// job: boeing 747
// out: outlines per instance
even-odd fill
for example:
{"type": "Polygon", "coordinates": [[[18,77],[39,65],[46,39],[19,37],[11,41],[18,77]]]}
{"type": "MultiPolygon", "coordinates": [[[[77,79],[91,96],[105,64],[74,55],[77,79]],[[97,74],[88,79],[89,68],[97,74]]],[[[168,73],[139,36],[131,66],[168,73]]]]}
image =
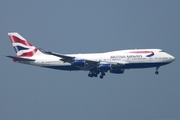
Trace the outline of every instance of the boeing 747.
{"type": "Polygon", "coordinates": [[[64,54],[47,51],[43,51],[37,48],[29,42],[19,34],[15,32],[11,32],[13,33],[8,33],[9,36],[13,46],[17,55],[18,56],[12,56],[8,55],[7,57],[12,58],[14,62],[16,62],[26,64],[48,68],[60,70],[67,70],[71,71],[76,70],[80,70],[89,71],[88,76],[91,77],[96,77],[99,75],[101,79],[104,77],[107,72],[113,73],[116,74],[123,74],[126,69],[143,68],[150,68],[155,67],[156,69],[155,74],[159,74],[158,69],[161,66],[166,65],[174,61],[175,59],[176,58],[160,49],[136,49],[122,50],[100,53],[78,54],[64,54]]]}

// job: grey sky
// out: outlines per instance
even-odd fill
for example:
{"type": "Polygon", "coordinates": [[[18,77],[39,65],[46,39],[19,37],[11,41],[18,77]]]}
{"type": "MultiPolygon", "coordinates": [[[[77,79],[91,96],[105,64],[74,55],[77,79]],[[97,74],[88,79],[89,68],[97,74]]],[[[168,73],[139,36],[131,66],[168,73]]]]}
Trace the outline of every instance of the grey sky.
{"type": "Polygon", "coordinates": [[[73,1],[63,0],[50,1],[44,0],[41,1],[7,0],[0,2],[0,55],[1,62],[0,99],[0,119],[3,120],[64,120],[116,120],[125,119],[130,120],[134,119],[138,120],[166,119],[180,119],[180,89],[179,70],[180,66],[179,62],[180,56],[179,52],[180,38],[180,0],[144,0],[130,1],[126,0],[122,1],[118,0],[109,1],[103,0],[87,1],[81,0],[73,1]],[[134,48],[160,48],[176,57],[176,60],[172,63],[159,69],[160,73],[158,76],[154,74],[155,68],[150,69],[126,70],[123,75],[107,74],[103,80],[96,78],[90,78],[87,76],[88,72],[70,72],[60,71],[14,63],[9,59],[3,56],[7,54],[16,55],[6,33],[15,31],[17,32],[36,46],[48,50],[61,53],[82,53],[103,52],[115,50],[134,48]]]}

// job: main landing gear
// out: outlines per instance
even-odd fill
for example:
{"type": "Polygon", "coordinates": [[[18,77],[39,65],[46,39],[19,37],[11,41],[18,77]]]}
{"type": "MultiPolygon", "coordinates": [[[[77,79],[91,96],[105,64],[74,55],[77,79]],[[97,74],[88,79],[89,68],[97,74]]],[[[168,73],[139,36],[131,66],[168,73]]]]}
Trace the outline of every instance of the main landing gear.
{"type": "Polygon", "coordinates": [[[103,73],[102,71],[100,77],[102,80],[105,75],[104,71],[103,73]]]}
{"type": "MultiPolygon", "coordinates": [[[[97,77],[99,73],[100,72],[92,73],[94,72],[89,72],[88,76],[91,77],[97,77]]],[[[101,80],[105,75],[104,71],[103,73],[102,71],[100,76],[101,80]]]]}
{"type": "Polygon", "coordinates": [[[158,71],[159,67],[156,67],[156,69],[155,74],[158,75],[160,73],[158,71]]]}
{"type": "Polygon", "coordinates": [[[91,77],[96,77],[97,75],[93,73],[89,73],[88,76],[91,77]]]}

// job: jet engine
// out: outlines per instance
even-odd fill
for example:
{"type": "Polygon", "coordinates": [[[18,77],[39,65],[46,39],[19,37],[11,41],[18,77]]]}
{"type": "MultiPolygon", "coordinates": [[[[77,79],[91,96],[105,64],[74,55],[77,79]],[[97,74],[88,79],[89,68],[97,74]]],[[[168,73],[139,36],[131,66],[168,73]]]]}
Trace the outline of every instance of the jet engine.
{"type": "Polygon", "coordinates": [[[111,64],[101,64],[97,67],[101,70],[111,70],[111,64]]]}
{"type": "Polygon", "coordinates": [[[75,66],[80,66],[80,67],[88,65],[87,64],[85,60],[73,60],[75,61],[71,64],[75,66]]]}

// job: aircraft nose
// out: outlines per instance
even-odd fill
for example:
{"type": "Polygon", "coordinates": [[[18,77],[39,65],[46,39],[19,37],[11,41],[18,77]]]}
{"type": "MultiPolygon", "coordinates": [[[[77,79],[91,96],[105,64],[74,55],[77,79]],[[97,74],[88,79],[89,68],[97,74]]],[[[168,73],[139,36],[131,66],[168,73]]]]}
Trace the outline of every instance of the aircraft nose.
{"type": "Polygon", "coordinates": [[[172,55],[172,61],[176,60],[175,59],[174,55],[173,57],[172,55]]]}
{"type": "Polygon", "coordinates": [[[172,63],[175,59],[175,57],[171,55],[170,58],[172,63]]]}

